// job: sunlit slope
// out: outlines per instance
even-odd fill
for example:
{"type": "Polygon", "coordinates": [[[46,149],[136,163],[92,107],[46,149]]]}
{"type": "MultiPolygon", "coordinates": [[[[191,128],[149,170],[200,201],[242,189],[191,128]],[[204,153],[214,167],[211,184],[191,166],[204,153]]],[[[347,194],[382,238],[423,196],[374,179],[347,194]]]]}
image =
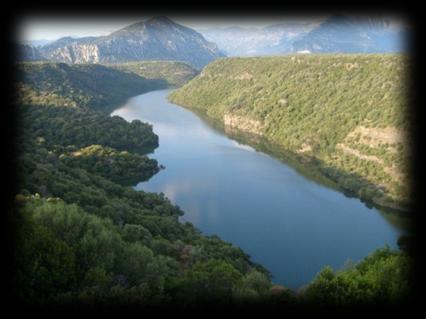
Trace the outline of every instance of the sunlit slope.
{"type": "Polygon", "coordinates": [[[338,183],[343,188],[362,198],[383,206],[401,208],[409,204],[408,173],[408,146],[409,120],[407,94],[409,84],[407,80],[408,58],[401,55],[298,55],[278,57],[234,58],[219,59],[206,66],[198,76],[170,95],[170,99],[177,104],[204,111],[208,116],[221,120],[228,127],[261,135],[293,152],[320,169],[322,173],[338,183]]]}
{"type": "Polygon", "coordinates": [[[185,62],[173,61],[134,61],[136,62],[131,62],[109,65],[112,67],[123,71],[132,72],[144,78],[156,81],[160,87],[177,86],[181,86],[193,78],[198,74],[197,70],[185,62]]]}

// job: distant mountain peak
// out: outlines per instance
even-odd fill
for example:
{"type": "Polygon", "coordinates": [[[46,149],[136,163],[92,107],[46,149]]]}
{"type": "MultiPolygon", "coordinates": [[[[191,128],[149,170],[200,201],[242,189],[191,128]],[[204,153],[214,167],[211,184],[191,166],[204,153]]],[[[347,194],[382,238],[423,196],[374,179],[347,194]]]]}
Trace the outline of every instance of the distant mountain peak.
{"type": "Polygon", "coordinates": [[[128,30],[143,29],[151,27],[165,26],[166,27],[178,25],[166,16],[156,16],[148,19],[137,22],[112,33],[113,34],[114,34],[128,30]]]}
{"type": "Polygon", "coordinates": [[[391,18],[382,16],[353,15],[334,14],[328,18],[316,28],[293,42],[292,46],[294,51],[309,50],[312,52],[325,52],[366,53],[397,52],[404,51],[403,42],[404,35],[399,30],[390,28],[391,24],[391,18]]]}
{"type": "Polygon", "coordinates": [[[320,24],[325,25],[336,25],[341,27],[350,24],[351,20],[348,16],[341,14],[333,14],[327,18],[320,24]]]}
{"type": "Polygon", "coordinates": [[[153,16],[155,17],[150,18],[145,22],[148,24],[160,23],[163,24],[175,24],[175,22],[171,20],[171,19],[166,16],[153,16]]]}
{"type": "Polygon", "coordinates": [[[223,56],[215,44],[206,41],[202,35],[194,30],[176,23],[165,16],[156,16],[146,20],[132,24],[105,36],[74,39],[67,37],[59,40],[43,48],[43,53],[52,60],[70,63],[116,63],[132,61],[155,60],[163,60],[186,61],[198,68],[202,67],[216,58],[223,56]]]}
{"type": "Polygon", "coordinates": [[[230,56],[247,56],[276,55],[300,52],[310,52],[315,53],[326,52],[361,53],[406,52],[404,41],[408,30],[403,21],[395,17],[387,15],[369,15],[355,14],[348,12],[336,12],[331,15],[321,15],[302,18],[284,18],[276,23],[259,28],[219,28],[215,27],[199,29],[207,39],[216,43],[220,49],[230,56]]]}
{"type": "Polygon", "coordinates": [[[358,15],[346,14],[348,15],[342,14],[333,14],[323,22],[324,25],[328,25],[333,24],[341,27],[344,26],[350,26],[352,27],[357,26],[361,28],[363,27],[378,28],[385,28],[389,27],[391,23],[389,17],[375,16],[358,15]]]}

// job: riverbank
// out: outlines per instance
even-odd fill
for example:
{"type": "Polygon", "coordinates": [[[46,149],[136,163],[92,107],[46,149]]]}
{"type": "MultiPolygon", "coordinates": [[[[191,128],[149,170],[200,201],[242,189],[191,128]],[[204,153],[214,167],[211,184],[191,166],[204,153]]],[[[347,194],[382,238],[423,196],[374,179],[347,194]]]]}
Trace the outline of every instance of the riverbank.
{"type": "Polygon", "coordinates": [[[215,234],[243,249],[258,263],[264,265],[274,276],[274,282],[289,288],[296,289],[312,280],[317,272],[327,263],[338,270],[349,259],[357,262],[374,250],[385,245],[394,248],[401,233],[405,233],[399,222],[381,211],[368,207],[355,198],[351,198],[334,189],[331,183],[320,175],[313,176],[315,171],[293,165],[289,157],[287,161],[268,155],[271,145],[258,140],[258,146],[251,147],[241,138],[231,138],[225,132],[192,111],[167,101],[166,96],[171,91],[164,90],[147,93],[130,99],[126,105],[113,113],[129,121],[138,120],[151,124],[160,141],[160,145],[150,157],[167,167],[146,182],[140,183],[134,188],[147,192],[162,193],[185,212],[183,221],[191,222],[205,235],[215,234]]]}
{"type": "Polygon", "coordinates": [[[175,103],[193,110],[200,110],[211,119],[219,120],[224,126],[223,130],[244,132],[264,137],[271,143],[278,145],[283,151],[292,153],[299,161],[313,166],[326,178],[337,184],[342,190],[376,206],[408,214],[411,206],[411,143],[409,138],[410,126],[406,94],[408,87],[402,79],[404,70],[410,66],[410,60],[404,55],[359,55],[355,54],[335,55],[322,55],[243,58],[228,58],[215,61],[204,68],[200,75],[172,93],[169,99],[175,103]],[[347,65],[358,65],[348,69],[347,65]]]}
{"type": "MultiPolygon", "coordinates": [[[[392,214],[398,218],[406,219],[410,220],[410,208],[399,203],[391,200],[387,201],[369,196],[365,192],[360,196],[360,188],[355,189],[346,187],[341,181],[351,175],[329,166],[317,158],[289,150],[262,134],[258,134],[252,130],[248,131],[239,129],[234,126],[226,125],[225,122],[213,117],[209,116],[205,110],[184,105],[173,102],[168,96],[168,100],[195,113],[213,128],[220,131],[242,143],[249,145],[257,150],[272,156],[295,168],[300,173],[304,176],[315,181],[320,184],[336,190],[344,194],[349,197],[354,197],[359,199],[368,207],[374,207],[382,211],[387,214],[392,214]]],[[[406,225],[410,222],[402,222],[406,225]]]]}

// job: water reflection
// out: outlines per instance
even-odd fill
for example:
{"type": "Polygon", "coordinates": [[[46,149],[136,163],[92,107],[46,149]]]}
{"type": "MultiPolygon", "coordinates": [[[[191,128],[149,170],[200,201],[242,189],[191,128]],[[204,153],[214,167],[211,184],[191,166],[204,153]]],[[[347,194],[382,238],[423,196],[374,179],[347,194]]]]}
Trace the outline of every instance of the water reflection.
{"type": "Polygon", "coordinates": [[[335,190],[324,185],[277,159],[258,151],[259,147],[246,146],[241,139],[231,139],[198,116],[187,110],[170,103],[166,99],[169,90],[150,92],[133,98],[123,107],[113,113],[129,120],[138,119],[151,123],[160,140],[160,145],[151,156],[167,167],[147,182],[139,183],[135,188],[152,192],[162,192],[186,212],[182,220],[191,222],[207,235],[216,234],[240,247],[252,256],[253,260],[262,264],[273,274],[275,282],[291,288],[297,288],[309,282],[323,266],[329,264],[336,268],[342,267],[349,258],[355,261],[386,244],[396,248],[396,241],[401,231],[395,223],[390,223],[375,209],[369,209],[356,198],[350,198],[335,190]]]}

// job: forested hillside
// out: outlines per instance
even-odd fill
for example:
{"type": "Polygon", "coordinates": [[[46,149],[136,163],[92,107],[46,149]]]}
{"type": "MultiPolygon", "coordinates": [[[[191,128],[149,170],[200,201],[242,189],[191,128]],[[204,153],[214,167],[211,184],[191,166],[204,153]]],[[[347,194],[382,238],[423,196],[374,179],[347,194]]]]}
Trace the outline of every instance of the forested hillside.
{"type": "MultiPolygon", "coordinates": [[[[158,163],[145,155],[158,146],[158,137],[154,134],[150,125],[137,121],[129,123],[117,116],[109,117],[113,103],[107,100],[108,94],[117,94],[124,99],[147,89],[139,76],[113,70],[100,66],[70,66],[62,64],[24,64],[20,66],[24,81],[30,88],[30,96],[26,87],[21,85],[19,94],[27,103],[18,105],[19,122],[18,147],[18,179],[19,193],[16,197],[17,222],[20,240],[16,284],[17,295],[25,302],[48,304],[71,301],[116,303],[123,304],[135,303],[141,305],[169,302],[185,305],[200,301],[226,300],[233,296],[244,299],[255,296],[269,296],[271,284],[269,273],[262,267],[253,263],[242,250],[213,236],[203,236],[192,224],[179,222],[183,212],[162,195],[136,191],[127,186],[149,178],[159,170],[158,163]],[[134,86],[126,87],[134,77],[137,81],[134,86]],[[34,95],[47,97],[42,99],[33,99],[34,95]],[[63,104],[68,100],[75,106],[63,104]],[[60,96],[56,101],[52,95],[60,96]]],[[[290,294],[282,289],[282,294],[290,294]]]]}
{"type": "Polygon", "coordinates": [[[158,82],[146,79],[133,73],[125,72],[100,65],[94,64],[81,64],[69,65],[64,63],[44,62],[24,62],[18,64],[18,75],[17,91],[21,104],[36,104],[73,107],[82,108],[96,108],[105,111],[111,110],[119,104],[125,102],[127,98],[155,89],[159,88],[158,82]]]}
{"type": "Polygon", "coordinates": [[[147,79],[158,81],[158,85],[165,88],[171,86],[178,87],[183,85],[197,75],[198,71],[187,63],[175,61],[140,61],[138,62],[131,62],[109,65],[112,67],[124,71],[129,71],[147,79]]]}
{"type": "Polygon", "coordinates": [[[407,77],[409,65],[408,58],[402,55],[297,55],[281,57],[246,58],[232,58],[220,59],[208,65],[198,76],[170,95],[172,102],[206,113],[209,117],[220,120],[226,127],[263,136],[295,154],[307,165],[319,169],[323,175],[337,183],[340,188],[355,194],[365,200],[387,207],[404,209],[410,204],[409,175],[410,151],[410,133],[407,92],[410,84],[407,77]]]}
{"type": "Polygon", "coordinates": [[[142,84],[125,88],[133,75],[99,66],[71,66],[60,64],[24,64],[19,67],[25,71],[20,87],[18,150],[17,167],[19,192],[16,196],[15,219],[14,224],[18,225],[17,269],[14,288],[20,300],[31,304],[46,305],[71,302],[92,303],[99,305],[123,304],[148,305],[199,305],[204,301],[238,304],[257,301],[277,305],[311,302],[344,304],[356,302],[393,301],[403,295],[408,288],[407,274],[410,257],[404,252],[380,251],[356,267],[335,274],[327,267],[300,296],[281,286],[273,285],[269,272],[260,265],[253,263],[245,252],[215,236],[204,236],[191,223],[178,221],[184,212],[161,194],[148,193],[128,187],[138,179],[146,180],[160,169],[157,162],[145,156],[158,146],[158,139],[150,125],[137,121],[129,123],[119,117],[110,117],[109,112],[114,106],[108,97],[121,88],[120,98],[127,98],[140,88],[147,90],[142,84]],[[74,106],[65,105],[64,101],[71,101],[74,106]]]}
{"type": "Polygon", "coordinates": [[[371,304],[378,305],[387,303],[394,304],[410,296],[412,292],[414,280],[412,269],[412,258],[408,252],[395,252],[386,247],[376,250],[357,264],[350,264],[345,268],[335,271],[329,266],[324,267],[317,275],[313,281],[303,290],[303,297],[305,302],[312,303],[318,305],[338,305],[371,304]]]}
{"type": "Polygon", "coordinates": [[[134,168],[149,176],[156,172],[156,162],[136,153],[140,147],[118,142],[109,143],[102,139],[102,135],[123,133],[132,138],[154,134],[133,129],[132,124],[110,117],[110,123],[99,126],[91,141],[83,135],[69,141],[65,135],[66,127],[58,130],[56,136],[52,137],[48,130],[40,129],[35,123],[43,121],[45,128],[55,126],[60,114],[64,122],[78,122],[78,117],[63,107],[61,111],[44,106],[25,106],[29,109],[40,108],[36,111],[24,111],[22,125],[24,131],[19,161],[20,183],[20,194],[17,198],[17,208],[20,212],[22,241],[18,276],[21,297],[30,302],[51,302],[71,300],[124,303],[150,303],[172,301],[192,302],[201,299],[227,298],[238,288],[241,294],[264,294],[269,292],[270,280],[267,273],[262,267],[254,265],[243,251],[215,237],[205,237],[189,223],[182,223],[177,219],[184,213],[162,195],[142,192],[121,185],[120,172],[124,171],[130,179],[142,173],[134,168]],[[111,145],[126,150],[124,154],[112,149],[111,145]],[[261,283],[262,291],[252,288],[257,282],[261,283]]]}

